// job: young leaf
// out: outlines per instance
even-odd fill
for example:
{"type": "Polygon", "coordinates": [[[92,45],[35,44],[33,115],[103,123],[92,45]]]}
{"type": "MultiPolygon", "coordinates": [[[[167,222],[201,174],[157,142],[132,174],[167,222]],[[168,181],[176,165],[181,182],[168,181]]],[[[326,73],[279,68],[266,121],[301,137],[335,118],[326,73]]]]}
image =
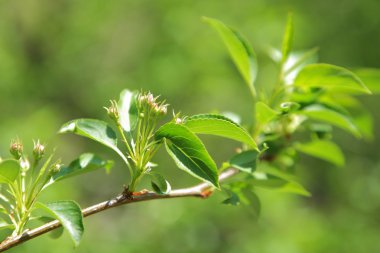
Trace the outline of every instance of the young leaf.
{"type": "Polygon", "coordinates": [[[292,13],[289,13],[288,15],[287,22],[286,26],[283,40],[282,45],[282,63],[286,63],[285,62],[287,59],[291,50],[292,50],[293,38],[294,31],[293,22],[293,17],[292,13]]]}
{"type": "Polygon", "coordinates": [[[319,87],[327,89],[327,90],[344,92],[349,93],[362,93],[371,94],[371,92],[355,74],[344,68],[332,65],[326,64],[310,64],[303,68],[298,74],[294,82],[295,86],[308,88],[315,87],[319,87]]]}
{"type": "Polygon", "coordinates": [[[155,134],[155,140],[165,140],[166,149],[179,168],[187,172],[193,176],[202,180],[210,183],[219,189],[218,175],[217,168],[214,161],[208,153],[205,147],[199,138],[186,127],[183,125],[172,123],[167,123],[159,128],[155,134]]]}
{"type": "Polygon", "coordinates": [[[363,81],[363,82],[369,89],[372,92],[377,94],[380,93],[380,69],[366,68],[362,69],[358,69],[353,72],[363,81]]]}
{"type": "Polygon", "coordinates": [[[168,181],[160,174],[156,172],[150,172],[149,174],[152,178],[151,184],[154,191],[159,194],[167,194],[171,191],[171,187],[168,181]]]}
{"type": "Polygon", "coordinates": [[[295,144],[295,148],[299,151],[312,156],[325,160],[334,164],[341,167],[344,166],[345,160],[344,155],[338,146],[334,143],[330,141],[324,140],[317,140],[307,143],[299,143],[295,144]]]}
{"type": "Polygon", "coordinates": [[[257,60],[254,51],[250,48],[248,44],[242,36],[237,32],[220,21],[219,20],[205,17],[203,17],[204,22],[205,21],[218,32],[228,50],[231,57],[236,66],[246,82],[253,96],[257,95],[256,94],[254,86],[254,82],[256,78],[257,72],[257,60]]]}
{"type": "Polygon", "coordinates": [[[257,145],[253,139],[246,130],[231,120],[221,115],[211,114],[201,114],[186,118],[184,125],[194,133],[199,134],[205,134],[221,136],[227,138],[242,142],[248,145],[252,148],[257,149],[257,145]]]}
{"type": "Polygon", "coordinates": [[[137,92],[132,92],[126,89],[121,92],[120,97],[118,104],[118,108],[120,117],[120,123],[125,132],[130,132],[136,127],[138,119],[138,109],[136,104],[136,100],[137,92]]]}
{"type": "Polygon", "coordinates": [[[90,153],[84,153],[77,159],[73,161],[67,166],[65,166],[61,167],[60,171],[52,176],[54,181],[58,181],[74,176],[93,171],[97,169],[104,168],[108,171],[113,165],[113,161],[108,160],[108,161],[102,159],[94,154],[90,153]]]}
{"type": "Polygon", "coordinates": [[[242,152],[235,155],[229,160],[229,164],[233,167],[238,169],[244,172],[251,173],[256,169],[256,165],[258,157],[260,153],[256,150],[248,150],[242,152]]]}
{"type": "Polygon", "coordinates": [[[259,123],[263,125],[267,123],[276,117],[278,114],[277,112],[264,103],[262,102],[257,102],[256,105],[256,119],[259,123]]]}
{"type": "Polygon", "coordinates": [[[117,149],[117,138],[116,134],[112,128],[105,122],[100,120],[92,119],[76,119],[78,120],[73,120],[63,125],[59,131],[59,133],[65,133],[69,132],[89,138],[94,140],[104,145],[113,149],[117,149]]]}
{"type": "Polygon", "coordinates": [[[361,134],[357,128],[349,117],[336,111],[327,108],[321,105],[313,105],[305,107],[302,111],[299,111],[299,113],[307,116],[312,119],[329,123],[333,125],[341,128],[353,134],[357,138],[361,137],[361,134]]]}
{"type": "Polygon", "coordinates": [[[16,179],[19,174],[20,170],[20,165],[18,161],[9,159],[8,160],[4,160],[0,161],[0,183],[11,183],[16,179]]]}
{"type": "Polygon", "coordinates": [[[69,232],[70,236],[73,241],[75,246],[78,246],[83,234],[84,230],[83,222],[83,218],[81,210],[78,204],[73,201],[57,201],[59,202],[54,202],[46,204],[40,203],[41,202],[36,203],[36,207],[42,209],[60,221],[63,227],[69,232]]]}
{"type": "Polygon", "coordinates": [[[317,56],[318,48],[314,48],[307,51],[301,51],[290,53],[284,65],[284,74],[285,82],[286,84],[290,84],[294,83],[294,81],[299,72],[308,64],[317,63],[318,59],[318,54],[317,56]]]}

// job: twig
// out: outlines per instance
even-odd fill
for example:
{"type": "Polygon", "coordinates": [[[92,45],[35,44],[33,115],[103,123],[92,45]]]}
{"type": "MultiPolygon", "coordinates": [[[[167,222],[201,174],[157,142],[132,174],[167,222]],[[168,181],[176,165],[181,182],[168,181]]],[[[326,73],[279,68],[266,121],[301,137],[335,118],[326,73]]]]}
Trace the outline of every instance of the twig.
{"type": "MultiPolygon", "coordinates": [[[[153,192],[147,191],[136,192],[131,195],[133,196],[128,196],[124,193],[110,200],[99,203],[82,210],[83,216],[86,217],[106,210],[115,207],[122,205],[145,201],[159,199],[165,199],[185,197],[192,197],[207,198],[213,193],[213,189],[208,183],[202,183],[192,187],[174,190],[167,194],[158,194],[153,192]]],[[[0,244],[0,252],[2,252],[34,238],[40,236],[61,226],[60,222],[57,220],[45,224],[32,230],[26,231],[21,235],[9,237],[0,244]]],[[[221,182],[238,173],[238,170],[231,168],[221,173],[218,180],[221,182]]]]}

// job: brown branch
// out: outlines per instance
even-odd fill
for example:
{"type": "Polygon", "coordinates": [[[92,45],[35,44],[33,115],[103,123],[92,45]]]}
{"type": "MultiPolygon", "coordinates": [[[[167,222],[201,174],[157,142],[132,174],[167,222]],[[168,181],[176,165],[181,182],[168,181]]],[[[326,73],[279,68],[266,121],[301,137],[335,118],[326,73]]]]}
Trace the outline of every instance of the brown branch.
{"type": "MultiPolygon", "coordinates": [[[[102,202],[86,208],[82,210],[83,216],[86,217],[106,210],[115,207],[122,205],[145,201],[159,199],[164,199],[186,197],[192,197],[207,198],[213,193],[213,189],[208,183],[202,183],[192,187],[174,190],[167,194],[159,194],[148,191],[144,191],[133,193],[131,197],[125,194],[121,194],[110,200],[102,202]]],[[[26,231],[23,234],[6,238],[0,245],[0,252],[2,252],[34,238],[40,236],[61,226],[60,222],[57,220],[45,224],[32,230],[26,231]]],[[[238,173],[238,170],[231,168],[221,173],[218,180],[221,182],[238,173]]]]}

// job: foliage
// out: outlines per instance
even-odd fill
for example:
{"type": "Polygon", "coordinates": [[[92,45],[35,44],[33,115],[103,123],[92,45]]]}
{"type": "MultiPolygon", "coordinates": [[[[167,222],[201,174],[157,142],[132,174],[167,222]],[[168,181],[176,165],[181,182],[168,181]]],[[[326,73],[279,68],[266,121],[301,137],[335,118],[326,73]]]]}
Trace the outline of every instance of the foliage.
{"type": "MultiPolygon", "coordinates": [[[[170,183],[155,170],[154,156],[162,145],[177,167],[192,176],[208,184],[211,191],[222,190],[227,197],[223,202],[224,204],[248,206],[255,217],[260,214],[261,206],[256,190],[262,188],[282,192],[289,192],[305,196],[311,195],[296,177],[294,169],[299,152],[319,158],[339,166],[344,166],[344,157],[342,152],[332,139],[333,126],[339,128],[358,138],[370,136],[370,121],[363,122],[360,115],[351,114],[352,110],[362,110],[361,104],[353,95],[371,94],[364,81],[372,82],[376,77],[371,71],[359,70],[354,72],[341,67],[316,62],[314,57],[317,52],[314,48],[301,53],[293,50],[293,21],[290,13],[286,27],[281,50],[270,50],[270,56],[278,66],[279,71],[277,81],[270,93],[257,89],[258,64],[256,54],[242,35],[219,20],[204,17],[204,21],[217,31],[227,49],[230,56],[247,85],[253,100],[252,118],[243,122],[254,122],[250,125],[242,125],[221,114],[200,114],[188,116],[173,113],[173,118],[164,122],[168,109],[168,103],[149,92],[122,90],[119,101],[111,100],[110,106],[105,108],[112,124],[102,120],[83,118],[70,121],[61,127],[60,133],[73,133],[93,140],[112,150],[121,158],[129,172],[130,180],[126,193],[126,198],[132,198],[144,176],[150,176],[152,190],[159,194],[169,194],[171,190],[170,183]],[[201,135],[212,135],[236,141],[238,151],[218,166],[199,137],[201,135]],[[240,174],[222,185],[218,179],[220,173],[230,167],[240,170],[240,174]]],[[[113,162],[104,160],[92,153],[84,153],[67,166],[62,166],[59,160],[52,164],[53,154],[44,160],[45,147],[38,142],[34,145],[32,161],[23,152],[22,144],[18,141],[11,143],[12,158],[0,162],[0,183],[4,184],[1,197],[3,203],[1,211],[6,215],[1,228],[13,228],[13,235],[19,235],[23,233],[31,219],[46,219],[46,216],[33,216],[34,209],[40,209],[60,221],[73,240],[74,244],[78,245],[84,230],[80,206],[72,201],[58,201],[44,204],[37,202],[38,195],[50,185],[67,178],[102,168],[109,170],[113,162]]]]}

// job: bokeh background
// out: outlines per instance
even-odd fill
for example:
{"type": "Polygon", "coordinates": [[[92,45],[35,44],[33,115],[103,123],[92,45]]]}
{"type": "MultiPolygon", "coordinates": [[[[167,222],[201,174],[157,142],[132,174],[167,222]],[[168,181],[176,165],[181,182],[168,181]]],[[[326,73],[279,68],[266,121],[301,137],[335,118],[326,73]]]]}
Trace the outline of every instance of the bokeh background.
{"type": "MultiPolygon", "coordinates": [[[[213,111],[232,111],[248,119],[251,100],[245,86],[216,34],[200,18],[206,16],[217,18],[236,28],[248,38],[258,53],[260,72],[259,81],[262,86],[272,83],[275,68],[264,52],[267,46],[279,47],[288,11],[293,11],[295,19],[295,48],[300,50],[318,46],[320,61],[350,68],[363,67],[380,68],[380,0],[295,1],[265,0],[187,0],[181,1],[159,0],[100,1],[68,0],[1,0],[0,8],[0,156],[7,156],[9,141],[18,136],[30,150],[33,139],[41,139],[67,163],[84,151],[96,152],[105,158],[115,159],[116,165],[110,176],[101,171],[62,182],[43,195],[43,200],[74,199],[84,207],[109,198],[120,192],[127,181],[127,171],[111,152],[95,143],[80,137],[56,134],[61,124],[71,119],[82,117],[107,119],[103,107],[124,88],[149,90],[166,98],[173,108],[185,115],[213,111]]],[[[261,191],[262,215],[257,222],[244,208],[221,205],[222,195],[217,194],[207,201],[196,199],[167,200],[124,206],[85,219],[86,231],[81,245],[75,251],[67,234],[55,241],[46,235],[30,241],[8,252],[257,252],[261,253],[336,252],[380,252],[380,138],[379,95],[360,98],[374,117],[374,139],[370,141],[356,140],[344,133],[335,130],[335,139],[342,147],[347,157],[347,164],[342,170],[312,158],[302,157],[297,171],[306,187],[314,196],[307,198],[281,193],[261,191]]],[[[175,168],[171,161],[162,152],[156,161],[160,164],[159,170],[165,174],[174,187],[187,186],[197,182],[175,168]]],[[[210,151],[219,163],[234,150],[234,143],[209,138],[205,140],[210,151]]]]}

